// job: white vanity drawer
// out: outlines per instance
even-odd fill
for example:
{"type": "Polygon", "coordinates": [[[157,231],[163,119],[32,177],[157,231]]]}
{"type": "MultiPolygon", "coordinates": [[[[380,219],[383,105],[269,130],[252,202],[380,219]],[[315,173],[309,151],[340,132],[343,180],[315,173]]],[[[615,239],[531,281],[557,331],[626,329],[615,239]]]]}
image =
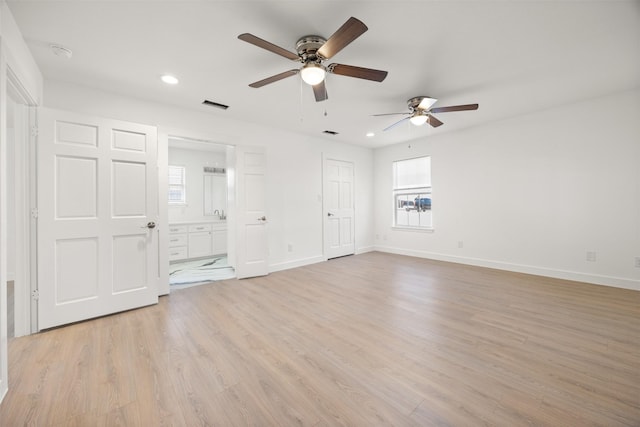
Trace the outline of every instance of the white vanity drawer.
{"type": "Polygon", "coordinates": [[[170,234],[177,233],[185,233],[188,231],[188,227],[185,225],[170,225],[169,228],[169,232],[170,234]]]}
{"type": "Polygon", "coordinates": [[[169,250],[169,260],[172,261],[172,260],[185,259],[187,258],[187,249],[186,245],[181,247],[171,248],[169,250]]]}
{"type": "Polygon", "coordinates": [[[210,231],[212,230],[212,225],[210,224],[195,224],[189,226],[189,230],[187,230],[191,233],[195,232],[210,231]]]}
{"type": "Polygon", "coordinates": [[[169,247],[171,248],[175,247],[186,246],[188,241],[186,232],[183,234],[170,234],[169,237],[169,247]]]}

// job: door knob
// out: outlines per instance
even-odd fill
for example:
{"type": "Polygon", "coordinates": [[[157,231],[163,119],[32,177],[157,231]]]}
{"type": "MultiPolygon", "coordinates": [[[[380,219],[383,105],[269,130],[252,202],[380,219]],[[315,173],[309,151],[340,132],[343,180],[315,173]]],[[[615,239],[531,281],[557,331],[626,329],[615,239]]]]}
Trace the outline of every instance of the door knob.
{"type": "Polygon", "coordinates": [[[261,216],[263,217],[256,219],[259,221],[266,221],[266,217],[265,216],[261,216]]]}
{"type": "Polygon", "coordinates": [[[156,223],[152,221],[147,223],[146,227],[142,227],[144,228],[153,229],[156,227],[156,223]]]}
{"type": "Polygon", "coordinates": [[[334,216],[334,214],[329,212],[327,214],[328,217],[333,216],[334,216]]]}

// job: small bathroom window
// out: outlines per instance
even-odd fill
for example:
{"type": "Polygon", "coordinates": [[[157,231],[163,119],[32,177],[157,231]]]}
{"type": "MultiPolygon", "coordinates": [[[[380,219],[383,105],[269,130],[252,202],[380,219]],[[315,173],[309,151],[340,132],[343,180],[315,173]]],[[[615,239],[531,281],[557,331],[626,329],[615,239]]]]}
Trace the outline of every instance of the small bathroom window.
{"type": "Polygon", "coordinates": [[[185,180],[186,171],[184,166],[178,166],[170,165],[168,168],[168,203],[174,205],[186,205],[186,178],[185,180]]]}

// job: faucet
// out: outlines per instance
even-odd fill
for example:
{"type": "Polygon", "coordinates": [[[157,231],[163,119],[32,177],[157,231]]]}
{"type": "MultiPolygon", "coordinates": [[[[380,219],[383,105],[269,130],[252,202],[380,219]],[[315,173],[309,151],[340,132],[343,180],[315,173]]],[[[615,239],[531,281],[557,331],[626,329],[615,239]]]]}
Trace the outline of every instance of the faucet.
{"type": "Polygon", "coordinates": [[[217,210],[214,210],[213,214],[214,216],[218,216],[220,219],[220,214],[219,210],[215,209],[217,210]]]}

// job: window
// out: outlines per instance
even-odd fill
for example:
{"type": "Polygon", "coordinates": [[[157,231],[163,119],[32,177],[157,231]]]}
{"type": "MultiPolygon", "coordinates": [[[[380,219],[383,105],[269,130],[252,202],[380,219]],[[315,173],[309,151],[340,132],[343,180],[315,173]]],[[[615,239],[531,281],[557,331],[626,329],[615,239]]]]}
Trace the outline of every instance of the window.
{"type": "Polygon", "coordinates": [[[168,169],[168,200],[169,204],[186,204],[185,174],[185,167],[181,166],[172,166],[170,165],[168,169]]]}
{"type": "Polygon", "coordinates": [[[432,227],[431,202],[431,158],[427,156],[393,162],[393,192],[394,214],[394,226],[398,227],[430,229],[432,227]]]}

